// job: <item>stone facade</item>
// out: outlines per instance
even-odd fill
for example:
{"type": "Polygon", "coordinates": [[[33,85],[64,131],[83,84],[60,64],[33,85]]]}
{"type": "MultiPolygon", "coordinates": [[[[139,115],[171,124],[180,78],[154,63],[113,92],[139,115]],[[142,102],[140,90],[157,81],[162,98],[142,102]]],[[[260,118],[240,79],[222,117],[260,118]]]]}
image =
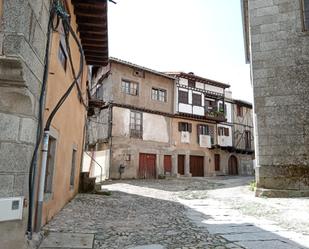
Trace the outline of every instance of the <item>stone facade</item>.
{"type": "Polygon", "coordinates": [[[244,131],[252,129],[252,106],[247,103],[244,111],[245,115],[240,118],[234,117],[236,103],[231,98],[231,93],[226,91],[230,99],[225,97],[225,90],[229,85],[213,81],[191,74],[179,73],[169,73],[165,74],[137,65],[114,58],[111,58],[109,66],[100,68],[94,72],[92,95],[103,101],[102,106],[93,111],[94,116],[88,117],[88,151],[85,156],[83,168],[99,181],[101,172],[103,172],[103,178],[120,179],[120,165],[124,166],[121,178],[143,178],[140,172],[145,167],[152,166],[148,168],[151,173],[156,172],[148,178],[156,178],[162,175],[169,176],[197,176],[201,177],[219,175],[253,175],[253,138],[250,143],[250,149],[244,147],[244,131]],[[131,133],[132,118],[131,114],[136,112],[141,116],[141,129],[142,135],[137,137],[131,133]],[[159,89],[166,93],[160,100],[153,96],[153,89],[159,89]],[[126,82],[130,82],[139,91],[131,93],[127,88],[126,82]],[[187,103],[179,101],[180,92],[187,93],[187,103]],[[150,162],[143,166],[144,157],[155,158],[155,163],[150,162]],[[233,163],[234,171],[230,170],[231,159],[235,159],[233,163]],[[236,140],[233,135],[236,131],[239,136],[236,140]],[[193,97],[200,98],[199,104],[193,97]],[[218,111],[224,103],[224,110],[218,111]],[[189,84],[189,80],[194,81],[194,85],[189,84]],[[216,160],[215,156],[220,156],[220,160],[216,160]],[[217,132],[224,130],[224,134],[217,132]]]}
{"type": "Polygon", "coordinates": [[[257,144],[257,194],[271,196],[309,196],[309,100],[308,96],[309,90],[309,31],[304,31],[302,10],[304,1],[286,0],[250,0],[243,3],[246,36],[250,38],[249,50],[251,59],[252,80],[254,89],[254,106],[256,118],[257,144]]]}
{"type": "MultiPolygon", "coordinates": [[[[38,107],[38,102],[44,66],[43,66],[48,18],[49,1],[34,0],[16,1],[11,1],[5,0],[0,2],[2,8],[0,30],[0,132],[0,198],[9,197],[25,197],[25,203],[27,203],[28,195],[28,175],[31,157],[33,152],[36,134],[38,107]]],[[[2,248],[23,248],[25,229],[25,221],[27,217],[27,205],[25,205],[23,218],[21,221],[3,222],[0,223],[0,239],[2,248]]]]}

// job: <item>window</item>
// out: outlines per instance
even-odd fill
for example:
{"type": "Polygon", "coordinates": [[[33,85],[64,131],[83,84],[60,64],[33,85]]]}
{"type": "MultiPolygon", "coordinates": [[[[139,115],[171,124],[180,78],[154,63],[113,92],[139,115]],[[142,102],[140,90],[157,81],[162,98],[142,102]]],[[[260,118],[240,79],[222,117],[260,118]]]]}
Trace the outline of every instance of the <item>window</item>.
{"type": "Polygon", "coordinates": [[[56,139],[50,135],[48,145],[47,160],[46,167],[45,184],[44,189],[44,193],[48,193],[51,194],[53,190],[53,184],[54,166],[55,162],[56,144],[56,139]]]}
{"type": "Polygon", "coordinates": [[[251,149],[251,132],[249,131],[245,131],[245,148],[247,149],[251,149]]]}
{"type": "Polygon", "coordinates": [[[229,128],[222,127],[218,127],[218,136],[229,136],[229,128]]]}
{"type": "Polygon", "coordinates": [[[179,122],[178,125],[178,129],[180,132],[183,131],[192,132],[192,124],[184,122],[179,122]]]}
{"type": "Polygon", "coordinates": [[[202,95],[194,93],[192,95],[192,104],[196,106],[202,106],[202,95]]]}
{"type": "Polygon", "coordinates": [[[210,135],[209,128],[209,126],[208,125],[204,125],[201,124],[197,125],[197,140],[199,144],[200,135],[210,135]]]}
{"type": "Polygon", "coordinates": [[[237,105],[237,116],[242,117],[243,115],[243,107],[239,105],[237,105]]]}
{"type": "Polygon", "coordinates": [[[61,40],[59,44],[58,54],[58,58],[61,64],[64,69],[65,72],[67,68],[67,56],[63,45],[62,44],[61,40]]]}
{"type": "Polygon", "coordinates": [[[205,100],[206,113],[207,112],[215,111],[216,109],[216,101],[209,100],[205,100]]]}
{"type": "Polygon", "coordinates": [[[179,102],[180,103],[188,104],[188,92],[179,90],[178,92],[179,102]]]}
{"type": "Polygon", "coordinates": [[[99,86],[96,90],[96,98],[99,99],[103,99],[103,85],[99,86]]]}
{"type": "Polygon", "coordinates": [[[138,83],[134,83],[129,81],[123,80],[122,81],[122,92],[130,95],[138,95],[138,83]]]}
{"type": "Polygon", "coordinates": [[[195,81],[190,79],[188,81],[188,86],[194,88],[195,88],[195,81]]]}
{"type": "Polygon", "coordinates": [[[130,116],[130,137],[138,138],[142,138],[143,127],[142,126],[142,114],[141,112],[131,111],[130,116]]]}
{"type": "Polygon", "coordinates": [[[304,31],[309,31],[309,0],[303,0],[302,3],[303,1],[302,7],[303,7],[302,11],[303,9],[302,13],[303,11],[303,23],[304,31]]]}
{"type": "Polygon", "coordinates": [[[219,103],[219,111],[223,113],[223,112],[226,113],[227,107],[227,106],[225,103],[223,106],[223,103],[219,103]]]}
{"type": "Polygon", "coordinates": [[[166,102],[167,100],[167,91],[162,89],[160,89],[152,88],[152,98],[153,100],[157,100],[162,102],[166,102]]]}
{"type": "Polygon", "coordinates": [[[70,182],[70,187],[73,188],[74,186],[75,175],[76,163],[76,158],[77,150],[74,148],[72,151],[72,156],[71,167],[70,182]]]}

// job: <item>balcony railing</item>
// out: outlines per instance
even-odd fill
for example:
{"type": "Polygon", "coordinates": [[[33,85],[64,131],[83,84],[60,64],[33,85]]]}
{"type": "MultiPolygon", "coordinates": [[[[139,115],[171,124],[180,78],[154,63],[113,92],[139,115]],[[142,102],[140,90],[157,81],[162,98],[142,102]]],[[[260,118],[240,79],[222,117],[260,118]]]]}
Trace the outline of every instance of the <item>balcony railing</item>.
{"type": "Polygon", "coordinates": [[[217,111],[209,111],[205,112],[206,119],[207,118],[219,121],[225,121],[226,119],[225,114],[223,112],[217,111]]]}

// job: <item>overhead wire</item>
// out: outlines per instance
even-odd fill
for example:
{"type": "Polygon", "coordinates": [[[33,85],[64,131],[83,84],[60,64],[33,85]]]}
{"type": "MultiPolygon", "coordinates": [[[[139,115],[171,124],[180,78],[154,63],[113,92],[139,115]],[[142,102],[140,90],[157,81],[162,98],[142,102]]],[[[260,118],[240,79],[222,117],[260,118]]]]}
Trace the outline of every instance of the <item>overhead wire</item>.
{"type": "MultiPolygon", "coordinates": [[[[37,164],[38,148],[39,148],[43,133],[43,111],[47,81],[48,77],[50,48],[51,30],[57,30],[58,27],[61,20],[65,30],[67,31],[65,35],[71,34],[78,47],[80,54],[80,61],[79,70],[76,76],[72,60],[70,48],[69,43],[67,42],[68,53],[74,80],[66,91],[59,100],[47,119],[44,131],[45,130],[49,130],[52,121],[54,117],[71,92],[76,84],[79,94],[83,101],[83,105],[86,107],[87,106],[84,102],[81,91],[78,84],[78,80],[81,76],[83,71],[84,65],[84,53],[81,45],[77,36],[76,35],[69,22],[69,16],[61,5],[59,1],[54,0],[50,8],[48,25],[47,32],[47,37],[45,53],[44,64],[44,70],[43,77],[39,102],[38,125],[37,134],[36,132],[37,137],[34,150],[32,157],[30,166],[29,171],[29,179],[28,183],[29,191],[29,208],[27,224],[27,232],[28,239],[32,239],[33,226],[32,222],[33,218],[34,196],[34,187],[36,174],[37,164]],[[53,23],[56,16],[56,24],[53,23]]],[[[66,38],[68,42],[67,36],[66,38]]]]}

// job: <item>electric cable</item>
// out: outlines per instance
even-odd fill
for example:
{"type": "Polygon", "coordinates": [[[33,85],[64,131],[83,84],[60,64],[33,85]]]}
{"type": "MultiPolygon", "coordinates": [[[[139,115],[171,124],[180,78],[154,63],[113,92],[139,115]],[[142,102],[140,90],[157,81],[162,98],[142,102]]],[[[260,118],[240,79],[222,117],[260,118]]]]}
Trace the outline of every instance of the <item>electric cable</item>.
{"type": "Polygon", "coordinates": [[[37,165],[37,158],[38,150],[42,136],[43,114],[44,101],[47,82],[48,77],[49,61],[50,39],[51,37],[52,23],[55,15],[53,3],[50,8],[48,25],[46,38],[47,36],[46,44],[44,62],[44,69],[42,82],[41,91],[39,99],[38,124],[36,135],[36,141],[33,154],[31,160],[29,171],[28,187],[29,189],[29,208],[28,213],[27,228],[26,232],[28,237],[28,239],[32,239],[32,221],[34,194],[34,190],[35,176],[37,165]]]}
{"type": "MultiPolygon", "coordinates": [[[[37,158],[38,150],[42,137],[43,113],[43,109],[45,97],[46,88],[48,77],[49,59],[50,41],[51,31],[57,28],[61,18],[64,27],[68,28],[68,32],[70,33],[77,44],[80,54],[80,65],[78,73],[76,77],[73,64],[71,64],[73,72],[74,79],[70,86],[60,99],[52,111],[47,120],[44,130],[49,130],[52,121],[57,112],[65,101],[76,84],[78,87],[78,80],[83,72],[84,62],[84,53],[81,45],[75,33],[69,23],[68,19],[69,15],[64,11],[59,1],[54,0],[51,6],[48,25],[46,47],[45,51],[44,66],[44,70],[41,90],[39,102],[38,125],[37,134],[37,138],[36,142],[35,147],[31,161],[29,172],[29,208],[26,234],[27,232],[28,239],[32,240],[32,221],[33,209],[34,191],[34,187],[37,164],[37,158]],[[53,21],[56,15],[57,17],[57,21],[54,27],[53,21]]],[[[69,62],[72,63],[72,58],[69,62]]]]}

